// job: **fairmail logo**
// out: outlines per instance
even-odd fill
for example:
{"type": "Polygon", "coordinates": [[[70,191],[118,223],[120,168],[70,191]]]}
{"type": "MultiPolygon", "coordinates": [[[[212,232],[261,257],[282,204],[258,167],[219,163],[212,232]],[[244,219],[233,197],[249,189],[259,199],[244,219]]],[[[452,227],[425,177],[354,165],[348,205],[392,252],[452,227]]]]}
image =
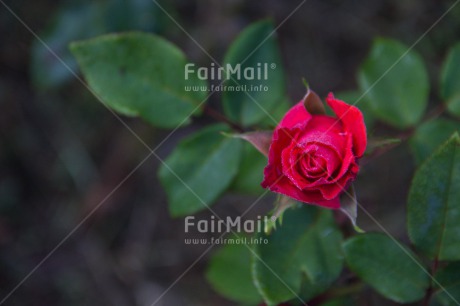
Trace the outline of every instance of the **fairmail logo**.
{"type": "Polygon", "coordinates": [[[219,66],[214,63],[211,63],[210,67],[198,67],[198,69],[194,63],[189,63],[185,65],[184,74],[185,80],[189,79],[191,75],[196,75],[199,80],[217,80],[217,81],[234,80],[238,81],[245,80],[268,80],[270,71],[276,69],[276,63],[258,63],[254,66],[250,66],[244,67],[240,64],[233,65],[229,63],[219,66]]]}
{"type": "Polygon", "coordinates": [[[274,222],[273,216],[270,218],[266,216],[262,217],[258,216],[256,220],[244,220],[238,216],[234,218],[229,217],[220,219],[215,218],[215,216],[211,216],[210,219],[201,219],[197,220],[194,216],[187,216],[184,220],[185,233],[189,233],[191,231],[202,233],[224,233],[235,232],[242,233],[240,232],[252,233],[256,232],[260,233],[264,231],[264,227],[269,221],[274,222]]]}

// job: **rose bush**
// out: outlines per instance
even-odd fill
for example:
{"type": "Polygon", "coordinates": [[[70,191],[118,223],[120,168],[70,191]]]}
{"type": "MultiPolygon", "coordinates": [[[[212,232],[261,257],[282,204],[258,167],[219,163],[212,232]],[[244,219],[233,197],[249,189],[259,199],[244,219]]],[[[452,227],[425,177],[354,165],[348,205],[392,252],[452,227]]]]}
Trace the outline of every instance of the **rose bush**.
{"type": "Polygon", "coordinates": [[[355,178],[359,170],[358,160],[364,153],[367,142],[366,129],[361,111],[355,107],[337,99],[336,100],[331,92],[325,100],[335,113],[336,117],[328,116],[324,114],[313,114],[308,111],[303,100],[290,109],[283,118],[274,131],[269,150],[268,163],[264,171],[264,179],[261,186],[275,192],[280,193],[302,202],[313,204],[329,208],[340,208],[339,196],[355,178]]]}
{"type": "MultiPolygon", "coordinates": [[[[158,176],[165,189],[171,217],[185,217],[208,209],[217,223],[229,218],[209,208],[226,192],[260,196],[237,217],[244,218],[267,193],[259,185],[280,194],[264,222],[252,230],[233,226],[226,228],[233,234],[227,241],[212,257],[205,276],[218,293],[243,305],[351,305],[355,299],[371,304],[375,296],[369,289],[398,304],[422,301],[423,305],[458,305],[458,291],[452,282],[460,273],[460,241],[458,231],[460,205],[458,188],[460,173],[460,122],[453,117],[460,117],[460,90],[459,81],[460,43],[447,56],[441,75],[440,95],[430,92],[430,81],[422,58],[410,47],[389,39],[377,39],[358,73],[359,88],[338,94],[342,101],[329,94],[326,100],[332,111],[330,116],[326,115],[325,104],[308,86],[306,97],[290,110],[280,55],[273,32],[277,29],[268,20],[252,24],[236,38],[225,55],[223,66],[246,63],[243,68],[263,63],[274,63],[276,67],[265,80],[225,80],[223,85],[233,88],[241,82],[244,88],[261,85],[270,91],[246,92],[222,91],[222,105],[213,103],[205,104],[207,91],[196,91],[191,88],[211,85],[195,75],[183,80],[183,68],[187,62],[181,49],[157,36],[145,33],[122,33],[73,43],[71,49],[75,54],[91,89],[113,111],[130,116],[137,115],[158,128],[175,128],[151,153],[160,161],[158,176]],[[405,185],[408,189],[407,234],[403,231],[404,243],[387,233],[384,223],[376,220],[367,209],[367,204],[393,204],[385,209],[391,210],[405,201],[399,197],[378,199],[366,196],[360,204],[351,183],[360,169],[359,162],[367,146],[367,129],[372,131],[366,163],[407,141],[420,167],[416,171],[409,162],[393,179],[403,179],[395,190],[396,184],[383,186],[381,176],[372,188],[372,181],[356,188],[371,187],[374,195],[381,189],[402,195],[405,185]],[[184,133],[191,133],[180,141],[165,160],[154,152],[180,127],[188,124],[199,124],[198,128],[188,128],[184,133]],[[358,205],[384,233],[366,233],[356,225],[358,205]],[[343,222],[338,213],[324,208],[340,208],[352,223],[343,222]],[[426,113],[430,96],[442,102],[426,113]],[[415,175],[410,188],[405,176],[414,169],[415,175]],[[343,101],[358,101],[363,112],[343,101]],[[378,122],[397,129],[372,128],[378,122]],[[245,237],[251,245],[230,242],[245,237]],[[387,267],[397,267],[398,281],[394,281],[395,275],[387,267]],[[339,197],[346,189],[350,193],[339,201],[339,197]],[[252,144],[262,156],[241,139],[252,144]],[[279,121],[276,129],[266,129],[279,121]],[[301,205],[299,201],[316,205],[301,205]],[[196,121],[191,116],[204,118],[196,121]]],[[[204,254],[212,249],[192,234],[184,240],[186,244],[203,244],[204,254]]],[[[218,231],[210,230],[203,234],[206,241],[219,244],[220,238],[212,241],[218,231]]],[[[399,153],[390,160],[398,162],[399,153]]],[[[402,154],[409,146],[400,146],[402,154]]],[[[259,209],[265,215],[267,206],[259,209]]]]}

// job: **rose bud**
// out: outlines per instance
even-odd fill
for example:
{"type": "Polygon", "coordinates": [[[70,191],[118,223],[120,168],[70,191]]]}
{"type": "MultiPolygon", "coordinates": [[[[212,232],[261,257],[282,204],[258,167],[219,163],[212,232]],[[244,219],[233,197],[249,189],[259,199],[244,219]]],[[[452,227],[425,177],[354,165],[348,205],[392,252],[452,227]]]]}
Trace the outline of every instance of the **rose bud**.
{"type": "Polygon", "coordinates": [[[314,93],[309,91],[305,99],[298,103],[288,111],[273,132],[268,152],[268,164],[264,170],[264,179],[261,186],[270,190],[293,198],[299,201],[335,209],[340,208],[339,196],[350,184],[355,178],[359,170],[358,159],[363,156],[367,142],[366,129],[361,111],[355,107],[335,98],[331,92],[325,101],[335,113],[334,117],[325,115],[322,103],[314,93]]]}

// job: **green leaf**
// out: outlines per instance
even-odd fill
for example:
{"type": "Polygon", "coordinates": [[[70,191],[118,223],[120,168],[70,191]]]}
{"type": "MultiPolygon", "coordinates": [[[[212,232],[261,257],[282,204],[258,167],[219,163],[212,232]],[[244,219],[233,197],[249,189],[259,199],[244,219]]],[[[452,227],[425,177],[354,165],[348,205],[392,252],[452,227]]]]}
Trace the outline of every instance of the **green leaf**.
{"type": "Polygon", "coordinates": [[[304,204],[300,207],[295,209],[289,209],[284,213],[282,225],[268,235],[263,233],[258,236],[268,240],[268,244],[259,244],[254,247],[256,254],[253,259],[253,277],[257,287],[267,304],[271,305],[296,298],[296,295],[301,295],[301,299],[308,300],[326,290],[339,275],[342,269],[343,259],[340,246],[342,237],[334,222],[331,211],[304,204]]]}
{"type": "Polygon", "coordinates": [[[108,35],[85,41],[72,43],[71,50],[77,59],[89,85],[106,105],[123,114],[130,115],[138,115],[155,126],[166,128],[172,128],[190,121],[189,116],[200,112],[199,105],[205,98],[206,92],[202,91],[186,91],[186,86],[206,85],[192,74],[187,81],[184,77],[184,68],[187,62],[183,53],[176,47],[162,38],[149,34],[132,32],[114,35],[108,35]]]}
{"type": "Polygon", "coordinates": [[[424,297],[425,291],[429,286],[429,277],[415,261],[418,260],[415,255],[407,247],[403,246],[404,250],[399,246],[390,238],[384,235],[375,233],[357,235],[344,243],[345,258],[350,269],[382,295],[391,300],[401,303],[406,303],[418,301],[424,297]]]}
{"type": "Polygon", "coordinates": [[[266,117],[275,107],[279,103],[284,99],[285,93],[285,82],[280,53],[274,31],[274,27],[271,21],[264,20],[253,24],[246,28],[237,38],[230,47],[225,57],[224,64],[224,68],[228,69],[227,65],[231,65],[232,69],[240,65],[241,71],[240,77],[236,74],[232,74],[233,78],[225,82],[226,87],[232,86],[237,89],[240,85],[246,87],[246,90],[224,91],[223,96],[224,111],[229,118],[246,126],[256,124],[266,117]],[[243,72],[246,68],[253,69],[254,73],[254,79],[245,78],[243,72]],[[261,71],[260,78],[258,76],[259,69],[261,71]],[[260,90],[250,90],[256,87],[260,90]]]}
{"type": "Polygon", "coordinates": [[[455,95],[447,101],[447,111],[454,116],[458,118],[460,118],[460,93],[456,95],[455,95]]]}
{"type": "Polygon", "coordinates": [[[214,289],[222,295],[232,300],[243,303],[256,304],[262,300],[262,299],[252,281],[250,266],[251,262],[251,254],[248,248],[249,247],[242,244],[228,244],[217,251],[211,258],[206,274],[206,278],[212,285],[214,289]]]}
{"type": "Polygon", "coordinates": [[[263,155],[250,144],[245,142],[243,145],[242,157],[237,176],[235,178],[231,188],[233,191],[245,194],[255,195],[259,195],[263,193],[264,189],[260,185],[263,179],[263,173],[264,169],[267,164],[267,158],[263,155]]]}
{"type": "Polygon", "coordinates": [[[337,98],[347,103],[348,104],[356,106],[363,114],[364,119],[367,130],[370,131],[375,123],[375,118],[372,112],[370,107],[369,102],[365,97],[362,97],[362,94],[358,91],[347,91],[343,92],[338,92],[336,95],[337,98]]]}
{"type": "Polygon", "coordinates": [[[183,216],[197,212],[207,208],[201,201],[202,200],[209,206],[227,189],[236,174],[240,160],[241,150],[241,141],[237,139],[222,136],[220,132],[228,129],[223,125],[213,125],[202,130],[188,137],[182,141],[160,167],[159,172],[159,177],[162,184],[166,190],[168,196],[170,213],[173,217],[183,216]]]}
{"type": "Polygon", "coordinates": [[[458,68],[460,64],[460,43],[457,43],[450,51],[446,59],[442,69],[441,76],[441,96],[447,104],[447,111],[456,117],[460,117],[460,72],[458,68]]]}
{"type": "MultiPolygon", "coordinates": [[[[66,4],[59,8],[44,31],[39,36],[65,63],[73,71],[78,70],[77,62],[68,49],[68,45],[72,41],[85,39],[106,33],[120,31],[132,30],[164,32],[164,14],[153,1],[149,0],[126,1],[122,0],[109,0],[107,1],[80,1],[72,5],[66,4]]],[[[31,73],[34,84],[38,87],[45,88],[56,87],[75,77],[40,41],[35,40],[32,47],[31,73]]]]}
{"type": "Polygon", "coordinates": [[[429,89],[429,81],[427,72],[425,66],[421,57],[413,51],[409,51],[408,47],[396,41],[381,38],[374,41],[370,54],[363,64],[359,73],[358,79],[362,92],[366,94],[366,101],[367,99],[375,117],[397,128],[404,129],[415,125],[422,117],[427,106],[429,89]]]}
{"type": "Polygon", "coordinates": [[[446,101],[452,98],[460,93],[460,72],[458,68],[460,65],[460,43],[457,43],[450,51],[444,63],[441,74],[441,82],[440,87],[441,93],[441,97],[446,101]]]}
{"type": "Polygon", "coordinates": [[[421,166],[415,174],[409,193],[408,204],[408,226],[409,236],[416,248],[432,259],[447,260],[460,260],[460,190],[457,186],[460,186],[460,139],[458,133],[456,133],[425,162],[421,166]]]}
{"type": "Polygon", "coordinates": [[[441,269],[435,274],[435,278],[437,282],[435,285],[435,292],[432,297],[430,305],[433,306],[458,306],[460,303],[460,277],[459,279],[460,271],[460,262],[453,262],[441,269]]]}
{"type": "Polygon", "coordinates": [[[460,130],[460,123],[452,120],[442,118],[438,118],[424,123],[417,128],[414,134],[409,141],[411,149],[417,164],[421,164],[425,160],[442,144],[456,131],[460,130]]]}

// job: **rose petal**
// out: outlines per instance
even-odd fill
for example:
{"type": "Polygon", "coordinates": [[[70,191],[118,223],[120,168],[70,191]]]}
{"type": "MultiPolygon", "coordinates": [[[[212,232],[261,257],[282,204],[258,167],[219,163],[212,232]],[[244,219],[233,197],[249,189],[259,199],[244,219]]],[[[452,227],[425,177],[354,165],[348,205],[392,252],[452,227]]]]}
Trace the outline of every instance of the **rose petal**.
{"type": "Polygon", "coordinates": [[[313,178],[318,178],[322,176],[327,175],[327,160],[322,157],[317,155],[315,150],[315,152],[308,153],[303,156],[298,163],[298,172],[303,173],[306,177],[313,178]]]}
{"type": "Polygon", "coordinates": [[[353,146],[356,157],[361,157],[364,153],[366,148],[367,142],[366,125],[365,127],[363,116],[360,110],[356,107],[348,104],[340,100],[334,98],[334,94],[330,93],[326,99],[327,104],[332,108],[337,117],[343,125],[344,131],[349,132],[353,135],[353,146]]]}
{"type": "Polygon", "coordinates": [[[346,140],[346,144],[344,147],[344,156],[343,154],[340,170],[338,170],[336,174],[329,179],[330,182],[335,182],[339,179],[346,174],[350,167],[355,166],[359,168],[356,163],[356,158],[353,153],[352,151],[353,139],[351,135],[347,134],[346,140]]]}
{"type": "Polygon", "coordinates": [[[331,176],[340,168],[341,160],[333,148],[320,144],[313,143],[306,146],[306,148],[301,148],[292,144],[283,150],[281,155],[282,169],[283,173],[289,178],[294,185],[300,189],[309,189],[322,184],[328,184],[331,176]],[[314,166],[307,164],[305,163],[314,163],[314,166]]]}
{"type": "Polygon", "coordinates": [[[302,189],[302,186],[309,183],[303,176],[302,174],[297,171],[298,170],[297,165],[297,160],[301,157],[295,153],[299,152],[300,148],[296,148],[296,144],[294,142],[282,151],[281,156],[282,172],[297,188],[302,189]]]}
{"type": "MultiPolygon", "coordinates": [[[[325,199],[332,199],[338,197],[343,191],[347,189],[350,183],[355,179],[357,172],[351,171],[350,172],[343,176],[338,180],[334,182],[328,184],[324,184],[319,187],[319,189],[322,195],[325,199]]],[[[351,169],[355,169],[354,167],[351,169]]]]}
{"type": "Polygon", "coordinates": [[[264,180],[261,185],[270,185],[274,183],[277,179],[283,175],[281,158],[281,154],[282,150],[290,145],[294,137],[299,130],[290,130],[282,128],[276,128],[273,134],[272,142],[269,149],[268,161],[268,165],[264,168],[264,180]]]}
{"type": "Polygon", "coordinates": [[[315,154],[317,158],[321,158],[325,160],[326,161],[326,165],[324,169],[322,169],[323,171],[327,173],[327,178],[332,177],[337,170],[343,162],[337,151],[332,147],[324,144],[318,144],[317,146],[318,148],[315,154]]]}
{"type": "Polygon", "coordinates": [[[298,147],[289,147],[284,149],[282,153],[282,169],[283,173],[291,182],[295,186],[300,189],[303,189],[307,187],[316,186],[318,179],[318,177],[314,177],[305,175],[303,170],[300,168],[301,166],[300,160],[305,158],[303,155],[302,149],[298,147]]]}
{"type": "Polygon", "coordinates": [[[330,200],[325,200],[322,194],[318,190],[312,191],[304,192],[293,185],[287,177],[283,176],[274,185],[264,184],[267,181],[262,182],[262,187],[270,189],[271,191],[285,195],[295,199],[301,202],[320,206],[333,209],[337,209],[340,208],[340,202],[338,197],[330,200]]]}
{"type": "Polygon", "coordinates": [[[303,103],[303,101],[301,101],[291,108],[285,115],[277,127],[277,129],[282,128],[293,128],[298,126],[299,125],[303,125],[308,123],[308,122],[312,117],[312,115],[308,113],[303,103]]]}
{"type": "Polygon", "coordinates": [[[261,184],[263,188],[267,188],[274,192],[280,193],[293,198],[299,201],[311,204],[313,204],[329,208],[339,208],[340,206],[339,199],[325,200],[324,199],[319,191],[316,191],[305,193],[294,185],[291,182],[283,173],[282,169],[281,156],[282,155],[276,152],[282,152],[282,150],[290,145],[300,131],[299,129],[288,130],[288,129],[281,128],[274,130],[273,139],[269,152],[269,161],[264,170],[264,179],[261,184]]]}
{"type": "Polygon", "coordinates": [[[303,132],[298,142],[301,144],[305,145],[309,143],[321,143],[329,146],[335,149],[340,157],[342,156],[344,147],[346,143],[346,135],[348,134],[343,132],[341,124],[337,124],[336,119],[331,117],[322,115],[318,115],[313,117],[308,123],[303,132]]]}

